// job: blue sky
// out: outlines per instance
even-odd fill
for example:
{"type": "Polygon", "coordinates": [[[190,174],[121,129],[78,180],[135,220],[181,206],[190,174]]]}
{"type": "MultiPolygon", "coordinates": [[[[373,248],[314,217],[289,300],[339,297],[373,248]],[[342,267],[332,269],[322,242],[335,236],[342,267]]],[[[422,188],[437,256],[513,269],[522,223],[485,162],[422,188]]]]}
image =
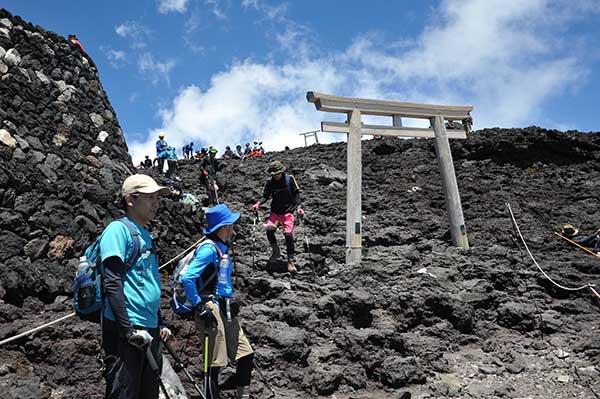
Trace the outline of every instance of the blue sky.
{"type": "Polygon", "coordinates": [[[340,120],[342,116],[317,112],[304,98],[309,90],[332,94],[415,102],[474,106],[475,128],[539,125],[548,128],[600,131],[596,117],[600,88],[600,0],[392,0],[346,1],[204,0],[68,1],[59,0],[1,0],[0,5],[16,15],[61,35],[76,34],[98,66],[102,82],[116,111],[135,162],[152,152],[157,133],[165,130],[168,143],[181,147],[187,141],[221,147],[261,139],[268,150],[304,144],[299,132],[317,129],[321,120],[340,120]]]}

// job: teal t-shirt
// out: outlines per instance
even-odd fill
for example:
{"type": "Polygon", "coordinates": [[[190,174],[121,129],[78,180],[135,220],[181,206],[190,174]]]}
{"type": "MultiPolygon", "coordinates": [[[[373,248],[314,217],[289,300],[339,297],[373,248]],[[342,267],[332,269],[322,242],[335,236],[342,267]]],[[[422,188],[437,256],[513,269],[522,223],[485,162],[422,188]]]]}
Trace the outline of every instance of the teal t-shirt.
{"type": "MultiPolygon", "coordinates": [[[[140,256],[134,266],[127,271],[123,278],[123,285],[126,307],[131,324],[149,328],[158,328],[158,314],[160,307],[160,299],[161,291],[157,255],[151,251],[153,247],[153,241],[149,232],[141,226],[129,219],[135,226],[140,238],[140,256]]],[[[122,222],[112,221],[104,231],[100,243],[100,253],[102,261],[115,255],[125,262],[133,247],[131,235],[127,227],[122,222]]],[[[114,321],[115,317],[106,299],[105,304],[105,317],[114,321]]]]}

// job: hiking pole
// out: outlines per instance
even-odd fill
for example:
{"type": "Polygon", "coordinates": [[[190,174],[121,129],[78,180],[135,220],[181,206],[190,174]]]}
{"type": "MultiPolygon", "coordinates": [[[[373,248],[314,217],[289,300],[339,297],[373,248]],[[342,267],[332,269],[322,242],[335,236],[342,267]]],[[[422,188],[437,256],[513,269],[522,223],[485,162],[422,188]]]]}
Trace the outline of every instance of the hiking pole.
{"type": "Polygon", "coordinates": [[[252,361],[254,366],[254,367],[258,373],[261,378],[263,382],[271,392],[274,397],[278,396],[272,387],[267,380],[262,371],[258,365],[255,358],[254,357],[252,361]]]}
{"type": "Polygon", "coordinates": [[[207,319],[205,323],[204,336],[204,365],[203,369],[204,373],[204,387],[205,397],[208,397],[209,386],[210,382],[209,371],[209,356],[208,352],[209,344],[209,335],[208,330],[210,326],[210,323],[207,319]]]}
{"type": "Polygon", "coordinates": [[[252,241],[252,266],[253,270],[255,267],[255,263],[256,245],[255,247],[256,241],[256,225],[258,217],[258,210],[254,210],[253,226],[252,241]]]}
{"type": "Polygon", "coordinates": [[[159,384],[166,398],[166,399],[170,399],[170,397],[164,384],[160,375],[160,373],[156,360],[153,355],[151,351],[151,344],[148,344],[146,348],[146,357],[148,361],[149,365],[151,369],[155,374],[159,382],[159,384]]]}
{"type": "Polygon", "coordinates": [[[312,256],[310,249],[310,245],[306,231],[306,223],[303,223],[304,221],[304,214],[301,214],[299,218],[299,225],[303,224],[303,228],[302,228],[304,239],[306,246],[309,259],[311,265],[311,269],[313,278],[313,281],[315,282],[317,281],[317,277],[315,269],[315,265],[312,256]]]}
{"type": "Polygon", "coordinates": [[[173,359],[175,360],[176,366],[179,370],[174,370],[177,371],[182,370],[186,375],[194,387],[198,392],[203,399],[206,399],[206,397],[202,391],[202,390],[195,380],[191,375],[186,369],[187,365],[179,356],[173,347],[170,342],[161,339],[165,347],[173,359]]]}

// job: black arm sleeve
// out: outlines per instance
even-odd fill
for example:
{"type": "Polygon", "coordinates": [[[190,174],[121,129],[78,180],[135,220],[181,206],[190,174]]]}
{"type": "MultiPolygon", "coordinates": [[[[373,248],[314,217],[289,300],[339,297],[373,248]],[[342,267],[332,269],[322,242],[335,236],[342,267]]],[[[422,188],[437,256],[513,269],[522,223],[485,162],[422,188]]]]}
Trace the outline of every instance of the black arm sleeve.
{"type": "Polygon", "coordinates": [[[118,325],[123,329],[123,333],[126,333],[132,330],[132,325],[128,316],[125,301],[125,297],[123,287],[123,276],[127,267],[121,259],[115,255],[104,260],[103,263],[105,273],[104,280],[104,286],[105,294],[118,325]]]}

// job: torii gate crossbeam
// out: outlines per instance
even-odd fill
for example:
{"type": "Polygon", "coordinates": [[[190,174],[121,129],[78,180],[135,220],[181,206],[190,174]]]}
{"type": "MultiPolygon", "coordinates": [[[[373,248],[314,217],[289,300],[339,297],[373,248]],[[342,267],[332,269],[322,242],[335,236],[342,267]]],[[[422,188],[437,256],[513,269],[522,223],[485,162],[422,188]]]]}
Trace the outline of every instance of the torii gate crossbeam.
{"type": "Polygon", "coordinates": [[[465,120],[473,108],[469,106],[457,106],[435,105],[355,98],[336,96],[314,92],[307,92],[307,100],[315,104],[316,109],[320,111],[348,114],[347,123],[322,122],[322,131],[348,133],[347,148],[347,198],[346,237],[346,264],[360,262],[362,253],[362,207],[361,203],[362,169],[361,136],[365,134],[375,134],[388,136],[425,137],[435,138],[435,148],[440,169],[448,214],[453,245],[465,248],[469,247],[457,183],[448,138],[466,138],[466,132],[446,131],[444,120],[465,120]],[[361,125],[361,114],[391,116],[394,126],[361,125]],[[402,127],[401,117],[428,119],[433,129],[426,129],[402,127]]]}

